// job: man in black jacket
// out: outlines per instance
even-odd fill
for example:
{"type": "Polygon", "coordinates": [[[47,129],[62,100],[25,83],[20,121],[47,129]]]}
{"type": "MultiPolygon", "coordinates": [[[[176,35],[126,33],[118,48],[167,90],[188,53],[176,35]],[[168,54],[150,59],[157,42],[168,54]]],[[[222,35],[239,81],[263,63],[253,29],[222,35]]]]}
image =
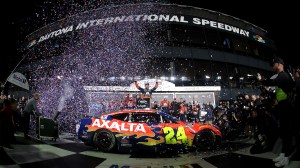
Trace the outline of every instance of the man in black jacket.
{"type": "MultiPolygon", "coordinates": [[[[276,88],[275,87],[276,100],[278,104],[278,108],[280,115],[280,136],[282,139],[282,150],[279,156],[273,159],[274,162],[276,167],[282,167],[289,164],[289,160],[288,156],[290,156],[292,152],[292,117],[293,119],[292,111],[292,107],[290,99],[291,94],[293,91],[294,82],[290,75],[286,72],[284,70],[284,63],[282,59],[277,57],[273,59],[272,63],[273,69],[277,74],[277,76],[272,76],[271,79],[266,80],[262,81],[263,86],[264,85],[271,86],[275,86],[276,88]]],[[[261,80],[261,78],[257,79],[261,80]]]]}
{"type": "Polygon", "coordinates": [[[152,92],[153,92],[157,89],[158,85],[158,82],[156,81],[155,85],[151,90],[149,87],[149,82],[146,82],[145,84],[145,88],[141,88],[138,84],[136,80],[135,83],[136,88],[142,92],[142,97],[143,99],[147,98],[145,99],[150,99],[152,94],[152,92]]]}
{"type": "Polygon", "coordinates": [[[158,85],[158,83],[156,80],[155,85],[152,89],[150,89],[149,84],[149,82],[146,82],[145,84],[145,88],[142,88],[139,86],[137,81],[134,81],[136,88],[142,92],[141,98],[142,98],[141,100],[137,100],[137,107],[140,108],[150,108],[150,100],[152,95],[152,91],[153,92],[157,89],[158,85]]]}

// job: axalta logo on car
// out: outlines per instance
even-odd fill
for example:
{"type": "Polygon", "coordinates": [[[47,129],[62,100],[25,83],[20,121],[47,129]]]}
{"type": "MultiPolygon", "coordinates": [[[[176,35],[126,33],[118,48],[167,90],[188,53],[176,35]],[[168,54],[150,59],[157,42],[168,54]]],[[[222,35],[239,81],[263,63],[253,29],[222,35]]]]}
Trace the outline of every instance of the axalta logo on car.
{"type": "Polygon", "coordinates": [[[96,118],[92,124],[92,127],[105,128],[110,129],[114,129],[119,131],[140,132],[146,133],[146,131],[144,125],[140,123],[124,123],[126,122],[119,123],[115,121],[103,120],[97,119],[96,118]]]}

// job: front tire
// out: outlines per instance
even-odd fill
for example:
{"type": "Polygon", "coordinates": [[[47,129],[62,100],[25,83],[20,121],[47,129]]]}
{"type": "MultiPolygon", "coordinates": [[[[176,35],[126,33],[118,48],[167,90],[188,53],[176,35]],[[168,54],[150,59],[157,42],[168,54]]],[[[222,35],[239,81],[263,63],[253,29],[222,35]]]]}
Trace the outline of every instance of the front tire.
{"type": "Polygon", "coordinates": [[[215,147],[216,143],[216,136],[214,132],[210,130],[206,129],[204,130],[203,130],[197,133],[197,134],[194,139],[194,144],[197,149],[201,149],[206,150],[213,149],[215,147]]]}
{"type": "Polygon", "coordinates": [[[116,139],[112,132],[106,129],[98,129],[95,133],[93,139],[93,144],[100,150],[104,152],[111,152],[114,148],[115,150],[116,144],[116,139]]]}

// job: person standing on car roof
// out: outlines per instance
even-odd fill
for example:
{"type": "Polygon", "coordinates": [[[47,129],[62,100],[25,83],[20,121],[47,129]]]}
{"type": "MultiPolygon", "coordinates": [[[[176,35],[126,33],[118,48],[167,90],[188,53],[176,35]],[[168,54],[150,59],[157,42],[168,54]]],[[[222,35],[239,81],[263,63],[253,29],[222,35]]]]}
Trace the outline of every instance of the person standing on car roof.
{"type": "Polygon", "coordinates": [[[138,84],[136,80],[134,83],[135,83],[136,88],[142,92],[141,99],[142,97],[142,100],[137,101],[137,107],[140,108],[150,108],[150,100],[153,92],[157,89],[158,85],[158,83],[156,80],[155,86],[151,89],[150,90],[149,83],[150,82],[146,82],[145,84],[145,88],[141,88],[138,84]]]}
{"type": "Polygon", "coordinates": [[[152,95],[153,92],[157,89],[158,85],[158,81],[156,81],[155,86],[151,89],[150,90],[149,83],[150,82],[146,82],[145,84],[145,88],[141,88],[138,84],[136,80],[134,83],[135,83],[136,88],[142,92],[142,97],[143,99],[147,98],[145,99],[150,99],[152,95]]]}

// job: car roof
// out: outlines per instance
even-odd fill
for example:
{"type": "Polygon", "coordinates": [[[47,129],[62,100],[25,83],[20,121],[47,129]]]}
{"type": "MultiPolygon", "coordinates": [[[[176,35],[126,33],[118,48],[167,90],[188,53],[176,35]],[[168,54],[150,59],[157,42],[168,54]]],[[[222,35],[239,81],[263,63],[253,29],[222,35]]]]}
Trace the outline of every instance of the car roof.
{"type": "Polygon", "coordinates": [[[141,112],[150,113],[154,113],[159,112],[159,110],[155,110],[151,109],[152,110],[148,109],[125,109],[127,110],[123,110],[107,113],[102,115],[113,115],[123,113],[123,114],[126,113],[136,113],[141,112]]]}

